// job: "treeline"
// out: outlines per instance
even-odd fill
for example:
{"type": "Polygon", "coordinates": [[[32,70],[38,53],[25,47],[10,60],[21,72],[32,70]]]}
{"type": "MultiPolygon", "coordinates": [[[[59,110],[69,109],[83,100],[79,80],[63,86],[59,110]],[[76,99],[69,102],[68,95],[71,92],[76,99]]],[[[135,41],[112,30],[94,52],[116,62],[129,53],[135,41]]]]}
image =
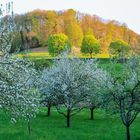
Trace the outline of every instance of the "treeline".
{"type": "Polygon", "coordinates": [[[75,51],[79,50],[78,48],[82,45],[82,41],[84,36],[87,35],[94,35],[94,36],[99,42],[101,47],[100,49],[100,53],[108,53],[108,47],[112,41],[116,40],[117,39],[125,41],[127,43],[133,48],[138,50],[138,49],[140,45],[140,35],[137,34],[133,31],[128,28],[126,24],[122,24],[116,21],[112,20],[104,20],[101,18],[95,15],[90,15],[81,13],[73,10],[74,9],[71,9],[62,11],[39,10],[35,10],[27,13],[23,15],[15,15],[15,20],[18,27],[19,24],[19,29],[17,34],[16,32],[15,40],[13,44],[13,52],[17,46],[18,48],[20,43],[20,49],[21,51],[27,48],[33,48],[43,46],[48,46],[47,41],[49,36],[53,34],[57,34],[62,33],[68,36],[71,45],[73,50],[75,51]]]}

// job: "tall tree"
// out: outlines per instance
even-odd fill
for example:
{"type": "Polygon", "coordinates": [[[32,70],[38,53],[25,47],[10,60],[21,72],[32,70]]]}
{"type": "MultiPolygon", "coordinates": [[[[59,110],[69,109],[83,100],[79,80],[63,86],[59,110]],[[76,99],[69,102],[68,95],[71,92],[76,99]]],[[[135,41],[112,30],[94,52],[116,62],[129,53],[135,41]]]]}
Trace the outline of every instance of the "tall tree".
{"type": "Polygon", "coordinates": [[[83,37],[83,33],[81,27],[77,24],[79,23],[73,22],[71,22],[65,26],[65,31],[70,40],[72,46],[79,47],[81,46],[82,41],[83,37]]]}
{"type": "Polygon", "coordinates": [[[1,53],[0,58],[0,109],[8,114],[13,122],[17,121],[19,119],[23,117],[26,121],[27,119],[29,134],[31,130],[30,127],[30,119],[35,116],[38,109],[39,101],[37,94],[38,93],[34,86],[35,84],[36,78],[36,73],[35,69],[32,68],[32,64],[29,62],[25,60],[18,58],[16,58],[16,56],[10,54],[10,51],[12,44],[14,34],[10,34],[15,31],[15,24],[11,16],[6,17],[6,21],[0,18],[0,22],[1,26],[0,27],[0,31],[2,31],[0,35],[0,49],[1,53]]]}
{"type": "Polygon", "coordinates": [[[70,41],[72,46],[79,47],[81,46],[82,41],[83,37],[83,33],[81,28],[79,24],[76,19],[76,11],[75,11],[71,9],[70,9],[65,12],[64,13],[64,26],[66,35],[69,37],[70,41]]]}

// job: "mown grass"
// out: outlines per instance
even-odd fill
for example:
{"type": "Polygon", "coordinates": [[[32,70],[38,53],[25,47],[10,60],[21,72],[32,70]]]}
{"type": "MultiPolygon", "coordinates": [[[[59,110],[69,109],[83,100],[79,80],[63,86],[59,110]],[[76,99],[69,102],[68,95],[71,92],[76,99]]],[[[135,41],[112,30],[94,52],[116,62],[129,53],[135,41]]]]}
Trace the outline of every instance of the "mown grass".
{"type": "MultiPolygon", "coordinates": [[[[71,126],[70,128],[66,128],[66,124],[65,123],[66,121],[64,117],[57,113],[55,109],[53,109],[51,116],[52,117],[46,117],[46,112],[40,112],[35,119],[32,120],[32,128],[31,135],[28,134],[26,122],[19,122],[15,124],[11,124],[7,118],[6,118],[2,112],[0,114],[0,140],[124,140],[125,138],[125,129],[121,122],[121,121],[118,116],[112,116],[108,114],[107,114],[103,111],[97,110],[95,114],[95,118],[92,122],[89,118],[89,114],[90,115],[88,110],[84,110],[75,116],[73,116],[71,122],[71,126]]],[[[134,123],[131,128],[132,140],[139,140],[140,138],[140,122],[140,118],[137,118],[137,119],[134,123]]]]}
{"type": "MultiPolygon", "coordinates": [[[[24,122],[19,122],[16,124],[12,124],[7,120],[9,119],[5,118],[3,113],[0,114],[0,140],[124,140],[126,136],[125,135],[125,128],[122,123],[119,117],[120,116],[112,116],[108,114],[107,114],[103,111],[97,110],[95,114],[95,119],[92,121],[89,119],[90,113],[88,110],[84,110],[75,116],[72,117],[71,124],[71,128],[66,128],[66,121],[64,117],[57,113],[55,109],[54,108],[51,117],[46,117],[46,112],[40,112],[37,116],[37,118],[33,119],[32,124],[32,131],[30,136],[29,136],[27,128],[27,123],[23,121],[24,122]]],[[[117,74],[122,71],[121,70],[123,66],[121,63],[113,64],[111,64],[109,59],[99,59],[99,66],[104,69],[108,71],[113,71],[113,73],[117,74]]],[[[139,136],[140,130],[140,116],[134,123],[131,128],[131,130],[132,140],[140,140],[140,134],[139,136]]],[[[39,59],[43,59],[39,61],[37,66],[41,64],[43,68],[46,62],[46,59],[54,59],[52,58],[54,57],[50,58],[48,53],[47,52],[45,57],[40,57],[41,55],[44,56],[44,53],[40,53],[39,59]]],[[[30,57],[31,58],[37,58],[38,53],[31,54],[34,56],[30,57]]],[[[47,63],[47,67],[51,63],[53,62],[48,60],[49,64],[47,63]]]]}
{"type": "MultiPolygon", "coordinates": [[[[28,53],[23,53],[17,54],[17,56],[22,58],[27,57],[31,59],[52,59],[57,58],[57,57],[50,55],[49,52],[26,52],[28,53]]],[[[97,54],[92,56],[94,57],[92,58],[109,58],[109,55],[107,54],[97,54]]],[[[88,54],[84,54],[80,53],[76,55],[75,56],[75,57],[82,58],[90,58],[90,55],[88,54]]]]}

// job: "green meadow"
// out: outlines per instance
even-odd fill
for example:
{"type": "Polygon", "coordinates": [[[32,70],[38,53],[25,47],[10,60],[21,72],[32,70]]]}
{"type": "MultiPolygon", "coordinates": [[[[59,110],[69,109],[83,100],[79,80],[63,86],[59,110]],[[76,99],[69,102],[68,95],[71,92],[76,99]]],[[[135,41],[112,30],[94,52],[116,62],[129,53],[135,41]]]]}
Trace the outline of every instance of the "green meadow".
{"type": "MultiPolygon", "coordinates": [[[[100,110],[96,110],[94,115],[94,120],[90,120],[90,111],[86,109],[81,111],[80,113],[75,116],[72,117],[71,122],[71,126],[70,128],[66,128],[66,121],[65,117],[57,113],[57,112],[54,107],[51,113],[51,116],[49,117],[46,116],[46,109],[41,110],[40,112],[35,119],[32,120],[31,125],[31,134],[29,135],[27,127],[27,123],[23,121],[18,122],[15,124],[10,123],[9,119],[1,112],[0,115],[0,140],[124,140],[125,138],[125,128],[122,123],[118,115],[112,115],[108,114],[105,112],[100,110]]],[[[140,138],[140,122],[140,117],[138,117],[134,123],[131,128],[131,132],[132,140],[139,140],[140,138]]]]}

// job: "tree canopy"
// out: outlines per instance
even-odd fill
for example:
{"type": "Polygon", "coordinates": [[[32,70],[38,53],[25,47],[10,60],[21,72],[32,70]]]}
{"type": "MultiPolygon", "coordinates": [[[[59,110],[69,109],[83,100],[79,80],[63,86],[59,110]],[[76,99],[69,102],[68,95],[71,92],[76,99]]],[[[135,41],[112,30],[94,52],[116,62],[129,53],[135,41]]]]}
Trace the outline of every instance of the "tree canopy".
{"type": "Polygon", "coordinates": [[[48,47],[48,49],[49,53],[56,54],[56,55],[61,53],[65,50],[69,50],[70,48],[70,43],[68,37],[64,34],[52,34],[54,35],[50,35],[47,41],[48,47]]]}
{"type": "Polygon", "coordinates": [[[119,57],[125,57],[129,55],[130,54],[131,46],[129,44],[122,40],[115,40],[114,42],[113,40],[109,46],[109,50],[110,54],[116,57],[118,56],[119,57]]]}
{"type": "Polygon", "coordinates": [[[89,53],[92,59],[92,54],[96,54],[99,53],[100,49],[100,44],[98,40],[92,35],[85,35],[82,42],[81,51],[83,53],[89,53]]]}
{"type": "MultiPolygon", "coordinates": [[[[126,24],[122,24],[117,21],[113,20],[114,21],[102,22],[105,20],[95,15],[93,16],[86,14],[81,13],[76,11],[72,9],[68,9],[68,10],[61,11],[41,10],[35,10],[23,15],[15,15],[15,19],[18,24],[23,26],[21,27],[27,29],[21,32],[23,41],[20,43],[22,44],[26,41],[23,40],[28,40],[30,41],[27,41],[29,49],[32,45],[33,44],[29,42],[33,40],[28,39],[28,35],[30,31],[28,27],[30,27],[31,24],[31,32],[33,32],[35,36],[38,41],[37,46],[38,44],[38,47],[47,45],[47,40],[50,35],[55,34],[62,33],[66,34],[69,38],[71,45],[76,47],[80,47],[82,42],[83,36],[84,35],[89,35],[94,34],[95,38],[99,40],[101,47],[101,52],[104,53],[108,53],[109,46],[111,42],[117,38],[121,40],[123,40],[127,43],[134,49],[138,51],[139,46],[140,42],[140,36],[128,28],[126,24]]],[[[22,46],[26,46],[26,42],[25,45],[21,45],[22,46]]]]}

